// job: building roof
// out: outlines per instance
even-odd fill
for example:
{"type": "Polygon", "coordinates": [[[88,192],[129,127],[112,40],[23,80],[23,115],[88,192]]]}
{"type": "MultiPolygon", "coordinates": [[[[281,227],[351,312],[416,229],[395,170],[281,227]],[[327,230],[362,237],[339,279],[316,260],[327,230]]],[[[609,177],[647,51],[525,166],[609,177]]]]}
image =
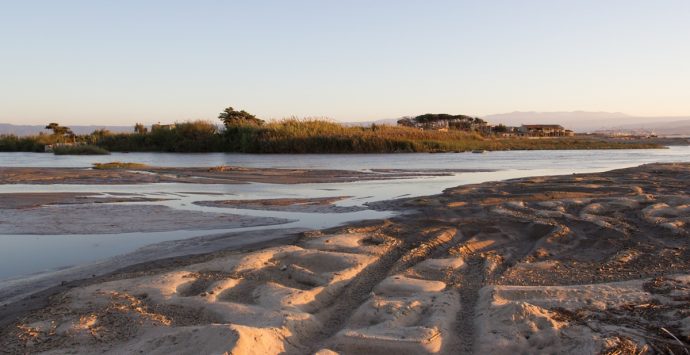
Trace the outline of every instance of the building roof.
{"type": "Polygon", "coordinates": [[[521,125],[524,127],[528,129],[563,129],[565,128],[560,125],[552,125],[540,124],[537,124],[533,125],[521,125]]]}

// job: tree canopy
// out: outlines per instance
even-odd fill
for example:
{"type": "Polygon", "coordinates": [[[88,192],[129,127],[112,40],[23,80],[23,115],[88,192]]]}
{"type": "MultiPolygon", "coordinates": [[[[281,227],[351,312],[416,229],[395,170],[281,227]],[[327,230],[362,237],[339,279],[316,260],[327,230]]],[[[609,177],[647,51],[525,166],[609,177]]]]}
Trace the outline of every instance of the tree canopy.
{"type": "Polygon", "coordinates": [[[60,136],[73,136],[74,134],[70,128],[68,127],[61,126],[57,123],[52,122],[54,123],[49,123],[45,128],[45,129],[49,129],[53,131],[53,134],[60,136]]]}
{"type": "Polygon", "coordinates": [[[148,128],[141,123],[136,123],[134,127],[134,131],[139,134],[143,134],[147,133],[148,129],[148,128]]]}
{"type": "Polygon", "coordinates": [[[428,113],[426,114],[420,115],[413,118],[407,117],[398,120],[397,123],[402,126],[415,127],[437,127],[440,125],[450,128],[464,130],[472,130],[486,125],[485,121],[479,118],[465,115],[435,114],[428,113]]]}
{"type": "Polygon", "coordinates": [[[478,124],[485,123],[485,121],[479,118],[465,115],[438,114],[432,114],[429,113],[421,115],[415,117],[414,120],[419,123],[431,122],[440,121],[463,121],[471,123],[476,123],[478,124]]]}
{"type": "Polygon", "coordinates": [[[243,110],[239,111],[236,110],[231,107],[227,107],[223,112],[219,114],[218,118],[221,120],[226,127],[229,127],[245,125],[262,125],[264,121],[247,112],[243,110]]]}
{"type": "Polygon", "coordinates": [[[55,137],[56,141],[61,143],[69,139],[73,141],[76,139],[76,135],[73,132],[69,127],[61,126],[57,123],[53,122],[48,124],[44,129],[49,129],[53,131],[53,137],[55,137]]]}

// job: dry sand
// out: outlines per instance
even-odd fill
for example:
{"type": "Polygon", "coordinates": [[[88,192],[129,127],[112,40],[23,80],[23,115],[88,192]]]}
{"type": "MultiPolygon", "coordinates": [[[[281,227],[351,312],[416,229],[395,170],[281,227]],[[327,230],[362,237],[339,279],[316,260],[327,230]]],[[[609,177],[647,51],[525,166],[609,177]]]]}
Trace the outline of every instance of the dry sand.
{"type": "Polygon", "coordinates": [[[245,251],[230,252],[183,265],[152,269],[93,282],[85,282],[51,296],[44,307],[24,314],[0,330],[0,350],[9,353],[105,353],[188,354],[211,353],[253,354],[361,354],[566,353],[571,354],[686,353],[690,344],[690,164],[655,164],[597,174],[531,178],[457,187],[435,196],[385,202],[377,206],[416,212],[386,221],[306,233],[290,244],[245,251]]]}

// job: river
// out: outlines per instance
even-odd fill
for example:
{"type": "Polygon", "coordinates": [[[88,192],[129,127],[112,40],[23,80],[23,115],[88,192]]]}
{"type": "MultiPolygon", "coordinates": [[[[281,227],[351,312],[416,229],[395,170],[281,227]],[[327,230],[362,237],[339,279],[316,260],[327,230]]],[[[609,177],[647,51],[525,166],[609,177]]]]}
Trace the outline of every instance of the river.
{"type": "Polygon", "coordinates": [[[230,199],[299,198],[339,196],[351,196],[337,204],[345,206],[360,206],[367,202],[440,193],[443,189],[459,185],[531,176],[597,172],[655,162],[690,162],[690,147],[680,146],[667,149],[639,150],[517,151],[488,152],[483,154],[464,153],[296,155],[203,154],[135,153],[116,153],[106,156],[58,156],[42,153],[0,153],[0,167],[90,167],[93,163],[117,161],[142,163],[154,166],[205,167],[224,165],[280,168],[370,170],[375,169],[403,169],[423,171],[429,169],[493,170],[489,171],[455,173],[451,176],[375,181],[289,185],[267,184],[214,185],[192,184],[93,185],[0,185],[0,193],[25,192],[60,192],[135,193],[142,196],[152,195],[169,199],[158,203],[177,209],[285,218],[291,221],[279,226],[213,230],[184,230],[144,233],[57,235],[20,235],[3,233],[0,225],[0,279],[16,279],[30,274],[43,273],[96,261],[132,252],[139,248],[167,241],[246,230],[291,228],[306,229],[322,229],[358,220],[386,218],[392,216],[391,212],[370,210],[342,213],[305,213],[216,208],[195,205],[194,201],[230,199]]]}

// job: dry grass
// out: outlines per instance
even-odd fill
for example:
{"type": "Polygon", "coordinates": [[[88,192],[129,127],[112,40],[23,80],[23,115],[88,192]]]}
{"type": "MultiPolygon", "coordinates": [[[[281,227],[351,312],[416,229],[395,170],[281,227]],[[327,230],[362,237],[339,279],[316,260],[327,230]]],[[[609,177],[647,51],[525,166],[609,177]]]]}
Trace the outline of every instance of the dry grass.
{"type": "Polygon", "coordinates": [[[93,169],[105,170],[108,169],[139,169],[148,167],[146,164],[126,162],[111,162],[107,163],[97,163],[93,164],[93,169]]]}

